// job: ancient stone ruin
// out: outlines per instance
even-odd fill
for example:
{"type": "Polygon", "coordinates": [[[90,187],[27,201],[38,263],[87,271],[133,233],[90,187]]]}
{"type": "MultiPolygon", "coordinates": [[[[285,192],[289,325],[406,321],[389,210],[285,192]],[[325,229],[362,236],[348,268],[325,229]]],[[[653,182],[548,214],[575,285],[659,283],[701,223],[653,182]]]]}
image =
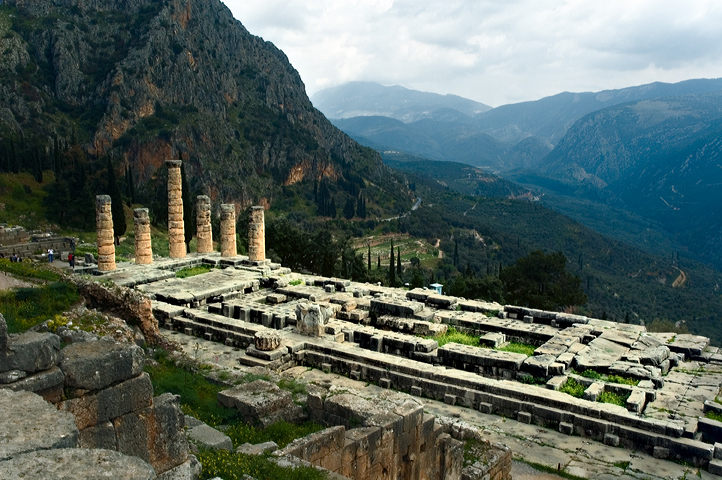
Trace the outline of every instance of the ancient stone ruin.
{"type": "Polygon", "coordinates": [[[53,333],[28,332],[18,335],[8,335],[4,318],[0,315],[0,430],[13,435],[0,435],[0,478],[87,478],[154,479],[158,474],[179,472],[190,468],[191,460],[184,432],[184,418],[176,397],[169,394],[154,397],[149,375],[143,372],[145,357],[141,347],[116,342],[111,339],[79,334],[63,339],[73,342],[61,350],[61,339],[53,333]]]}
{"type": "Polygon", "coordinates": [[[150,222],[147,208],[134,209],[134,222],[135,244],[135,264],[152,264],[153,258],[151,241],[150,222]]]}
{"type": "Polygon", "coordinates": [[[166,164],[168,168],[168,220],[169,242],[169,254],[171,258],[183,258],[186,256],[185,235],[183,215],[182,186],[181,168],[182,160],[166,160],[166,164]]]}
{"type": "Polygon", "coordinates": [[[234,257],[237,255],[236,238],[236,223],[235,204],[221,204],[221,212],[220,233],[221,237],[220,241],[221,245],[221,257],[234,257]]]}
{"type": "Polygon", "coordinates": [[[249,260],[252,262],[260,262],[265,261],[265,232],[264,209],[262,206],[252,206],[249,215],[249,229],[248,233],[249,253],[249,260]]]}
{"type": "Polygon", "coordinates": [[[211,219],[211,201],[209,197],[204,195],[197,196],[196,205],[197,243],[197,253],[209,253],[213,251],[213,245],[211,219]]]}
{"type": "Polygon", "coordinates": [[[108,272],[116,270],[114,236],[111,206],[111,198],[107,195],[98,195],[96,198],[96,220],[97,238],[98,260],[98,270],[101,272],[108,272]]]}

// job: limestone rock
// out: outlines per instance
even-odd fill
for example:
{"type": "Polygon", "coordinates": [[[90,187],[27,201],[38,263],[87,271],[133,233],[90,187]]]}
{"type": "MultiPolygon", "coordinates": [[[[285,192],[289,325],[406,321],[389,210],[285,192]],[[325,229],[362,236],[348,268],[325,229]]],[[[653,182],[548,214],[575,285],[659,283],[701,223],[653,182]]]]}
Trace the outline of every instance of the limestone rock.
{"type": "Polygon", "coordinates": [[[292,396],[290,392],[281,389],[275,384],[262,380],[257,380],[251,383],[239,385],[233,388],[219,392],[218,397],[218,404],[228,408],[237,408],[246,422],[267,426],[281,419],[289,421],[298,420],[302,415],[302,409],[292,401],[292,396]]]}
{"type": "Polygon", "coordinates": [[[73,344],[62,350],[59,366],[66,377],[66,386],[76,388],[95,390],[104,388],[114,383],[141,375],[145,360],[143,351],[140,347],[117,343],[107,338],[103,338],[95,342],[73,344]]]}
{"type": "Polygon", "coordinates": [[[110,478],[117,480],[152,480],[156,478],[154,469],[141,459],[125,455],[115,451],[98,449],[87,449],[67,448],[27,453],[0,464],[0,479],[16,479],[20,478],[39,479],[73,480],[77,479],[88,480],[104,480],[110,478]]]}
{"type": "Polygon", "coordinates": [[[188,431],[188,437],[200,446],[207,449],[232,451],[233,447],[230,437],[215,429],[205,424],[203,424],[193,428],[188,431]]]}
{"type": "MultiPolygon", "coordinates": [[[[29,392],[15,392],[5,389],[0,389],[0,462],[24,453],[40,450],[63,448],[73,448],[78,446],[78,430],[75,424],[75,420],[70,413],[60,411],[37,395],[29,392]]],[[[0,469],[0,473],[5,470],[4,465],[0,469]]]]}
{"type": "Polygon", "coordinates": [[[0,357],[0,371],[19,370],[31,373],[48,369],[57,364],[58,360],[58,354],[60,350],[60,341],[59,337],[51,333],[26,332],[18,335],[12,335],[8,336],[6,355],[4,359],[0,357]]]}
{"type": "Polygon", "coordinates": [[[275,442],[271,441],[258,444],[254,444],[246,443],[240,446],[236,449],[236,453],[240,454],[253,455],[263,455],[277,450],[278,446],[275,442]]]}
{"type": "Polygon", "coordinates": [[[271,351],[277,349],[279,346],[281,341],[281,337],[279,333],[272,331],[261,331],[255,333],[254,340],[254,344],[256,349],[262,351],[271,351]]]}

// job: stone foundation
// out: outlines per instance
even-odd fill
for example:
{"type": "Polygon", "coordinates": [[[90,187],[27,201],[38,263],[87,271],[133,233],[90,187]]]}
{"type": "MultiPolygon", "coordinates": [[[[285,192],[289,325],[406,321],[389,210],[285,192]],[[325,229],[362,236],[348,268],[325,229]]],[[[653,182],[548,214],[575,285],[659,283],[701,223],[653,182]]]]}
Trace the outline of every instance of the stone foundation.
{"type": "Polygon", "coordinates": [[[209,253],[213,251],[213,245],[211,219],[211,201],[209,197],[204,195],[197,196],[196,205],[197,240],[197,253],[209,253]]]}
{"type": "Polygon", "coordinates": [[[114,271],[116,269],[114,236],[111,203],[111,198],[107,195],[98,195],[96,198],[96,221],[97,237],[98,259],[98,270],[102,272],[114,271]]]}
{"type": "Polygon", "coordinates": [[[182,193],[181,160],[166,160],[166,164],[168,168],[168,218],[169,240],[169,256],[172,258],[184,258],[186,254],[182,193]]]}
{"type": "Polygon", "coordinates": [[[153,260],[151,241],[150,222],[147,208],[134,209],[134,222],[135,244],[135,264],[151,264],[153,260]]]}

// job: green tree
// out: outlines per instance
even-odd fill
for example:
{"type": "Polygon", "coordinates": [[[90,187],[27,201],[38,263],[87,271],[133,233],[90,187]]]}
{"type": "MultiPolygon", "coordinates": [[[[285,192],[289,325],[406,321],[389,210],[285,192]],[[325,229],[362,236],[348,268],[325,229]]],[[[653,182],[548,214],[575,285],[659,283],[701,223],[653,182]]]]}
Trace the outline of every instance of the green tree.
{"type": "Polygon", "coordinates": [[[390,256],[389,271],[389,286],[393,287],[396,285],[395,272],[394,251],[393,240],[391,240],[390,256]]]}
{"type": "Polygon", "coordinates": [[[355,212],[354,203],[353,199],[350,196],[347,200],[343,209],[343,213],[344,217],[348,220],[351,220],[354,216],[355,212]]]}
{"type": "Polygon", "coordinates": [[[115,245],[119,245],[119,238],[126,233],[127,228],[122,196],[116,180],[116,177],[111,158],[108,155],[107,162],[107,173],[108,193],[111,198],[111,208],[113,220],[114,237],[115,245]]]}
{"type": "Polygon", "coordinates": [[[504,286],[504,294],[506,301],[517,305],[547,310],[555,310],[569,306],[587,303],[587,295],[581,290],[581,279],[577,276],[571,274],[566,271],[567,258],[561,251],[546,255],[541,250],[531,252],[528,256],[517,259],[517,263],[504,269],[500,273],[500,279],[504,286]]]}
{"type": "Polygon", "coordinates": [[[400,247],[397,247],[397,255],[396,259],[397,263],[396,268],[396,273],[399,278],[401,277],[402,273],[401,256],[400,251],[400,247]]]}

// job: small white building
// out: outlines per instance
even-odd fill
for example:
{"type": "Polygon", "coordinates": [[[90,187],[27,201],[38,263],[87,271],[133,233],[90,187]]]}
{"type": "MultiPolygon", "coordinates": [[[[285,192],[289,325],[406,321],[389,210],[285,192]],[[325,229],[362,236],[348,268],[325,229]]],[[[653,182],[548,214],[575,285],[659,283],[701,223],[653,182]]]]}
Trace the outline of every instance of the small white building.
{"type": "Polygon", "coordinates": [[[435,284],[431,284],[430,287],[435,290],[437,294],[441,295],[443,286],[442,284],[434,283],[435,284]]]}

